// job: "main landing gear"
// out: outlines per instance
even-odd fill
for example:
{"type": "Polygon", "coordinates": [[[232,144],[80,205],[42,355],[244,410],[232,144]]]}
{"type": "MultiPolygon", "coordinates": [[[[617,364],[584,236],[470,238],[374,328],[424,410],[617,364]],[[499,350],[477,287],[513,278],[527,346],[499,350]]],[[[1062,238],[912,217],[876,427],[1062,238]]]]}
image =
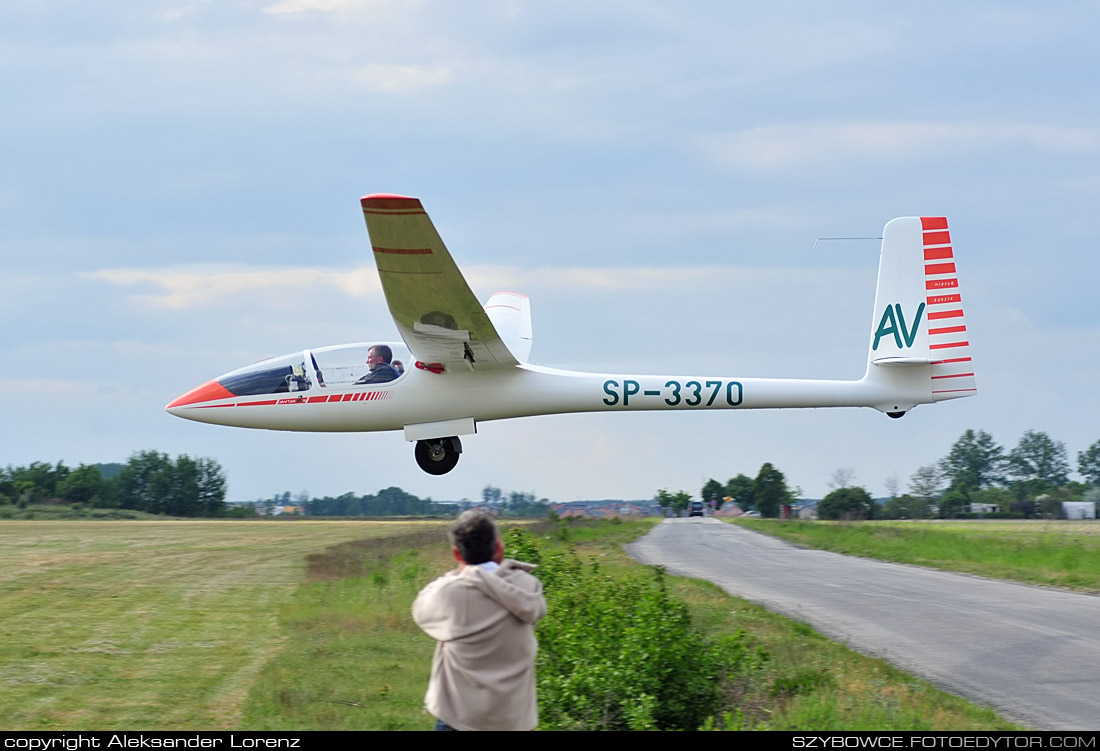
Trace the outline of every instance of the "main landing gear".
{"type": "Polygon", "coordinates": [[[451,437],[417,441],[415,449],[415,458],[421,469],[432,475],[443,475],[452,470],[457,464],[462,449],[459,437],[451,437]]]}

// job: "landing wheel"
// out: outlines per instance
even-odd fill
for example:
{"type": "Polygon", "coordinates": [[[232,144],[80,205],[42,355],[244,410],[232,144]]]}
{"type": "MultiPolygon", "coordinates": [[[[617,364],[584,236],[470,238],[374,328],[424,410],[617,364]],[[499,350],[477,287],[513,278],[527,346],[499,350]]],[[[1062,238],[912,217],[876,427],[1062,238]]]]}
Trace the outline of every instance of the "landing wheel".
{"type": "Polygon", "coordinates": [[[423,440],[418,441],[415,448],[415,458],[421,469],[432,475],[443,475],[452,470],[457,464],[461,450],[461,443],[458,437],[448,437],[439,439],[423,440]]]}

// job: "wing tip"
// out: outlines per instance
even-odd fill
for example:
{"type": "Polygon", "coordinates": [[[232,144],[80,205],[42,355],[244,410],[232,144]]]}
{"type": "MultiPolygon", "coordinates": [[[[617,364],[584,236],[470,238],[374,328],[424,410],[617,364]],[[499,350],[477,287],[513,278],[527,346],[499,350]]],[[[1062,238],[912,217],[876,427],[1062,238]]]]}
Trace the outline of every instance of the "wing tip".
{"type": "Polygon", "coordinates": [[[422,205],[419,199],[412,197],[395,194],[381,193],[377,193],[364,196],[360,199],[362,209],[389,209],[393,210],[408,209],[423,209],[422,205]]]}

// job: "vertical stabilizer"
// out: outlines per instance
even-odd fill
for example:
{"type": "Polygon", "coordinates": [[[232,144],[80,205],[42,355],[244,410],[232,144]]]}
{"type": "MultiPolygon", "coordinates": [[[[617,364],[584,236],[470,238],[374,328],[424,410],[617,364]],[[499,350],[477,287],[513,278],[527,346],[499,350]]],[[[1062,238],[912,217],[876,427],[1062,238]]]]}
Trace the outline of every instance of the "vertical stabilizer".
{"type": "Polygon", "coordinates": [[[904,379],[913,388],[918,377],[931,393],[931,402],[973,395],[976,389],[958,277],[946,217],[907,217],[891,220],[884,228],[875,305],[868,354],[868,375],[873,378],[886,376],[879,368],[901,367],[909,371],[904,379]]]}
{"type": "Polygon", "coordinates": [[[531,322],[530,303],[527,296],[519,293],[502,291],[491,296],[484,307],[490,320],[509,350],[521,362],[528,362],[533,339],[531,322]]]}

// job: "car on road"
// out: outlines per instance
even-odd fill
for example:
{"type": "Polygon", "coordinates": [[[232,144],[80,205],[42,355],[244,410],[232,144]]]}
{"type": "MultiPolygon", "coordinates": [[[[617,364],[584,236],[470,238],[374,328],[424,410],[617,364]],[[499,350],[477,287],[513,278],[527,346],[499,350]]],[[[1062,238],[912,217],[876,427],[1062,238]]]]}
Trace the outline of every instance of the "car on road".
{"type": "Polygon", "coordinates": [[[692,501],[689,506],[689,517],[693,517],[697,516],[701,517],[705,516],[704,505],[702,501],[692,501]]]}

